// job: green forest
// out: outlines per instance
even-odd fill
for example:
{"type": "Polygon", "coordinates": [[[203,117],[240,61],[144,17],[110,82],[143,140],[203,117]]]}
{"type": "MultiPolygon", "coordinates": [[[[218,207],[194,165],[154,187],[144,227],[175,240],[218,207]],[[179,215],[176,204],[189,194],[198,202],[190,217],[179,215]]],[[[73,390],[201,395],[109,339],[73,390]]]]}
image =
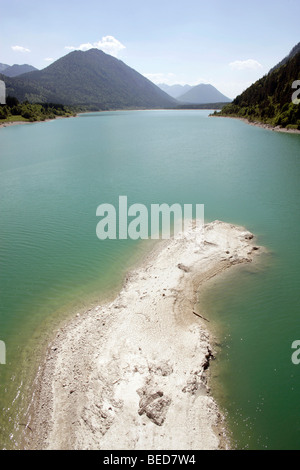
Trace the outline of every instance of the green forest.
{"type": "Polygon", "coordinates": [[[220,113],[215,112],[214,115],[238,117],[247,119],[251,122],[258,121],[274,126],[279,126],[290,129],[300,129],[300,105],[292,103],[292,97],[295,90],[291,87],[295,81],[300,79],[300,51],[297,54],[277,66],[266,75],[251,86],[231,103],[225,106],[220,113]]]}
{"type": "Polygon", "coordinates": [[[74,115],[74,111],[67,107],[59,104],[48,103],[36,104],[32,104],[27,101],[21,103],[14,97],[8,96],[6,100],[6,105],[0,105],[0,123],[7,122],[21,121],[28,122],[44,121],[50,119],[54,119],[58,117],[69,117],[74,115]]]}

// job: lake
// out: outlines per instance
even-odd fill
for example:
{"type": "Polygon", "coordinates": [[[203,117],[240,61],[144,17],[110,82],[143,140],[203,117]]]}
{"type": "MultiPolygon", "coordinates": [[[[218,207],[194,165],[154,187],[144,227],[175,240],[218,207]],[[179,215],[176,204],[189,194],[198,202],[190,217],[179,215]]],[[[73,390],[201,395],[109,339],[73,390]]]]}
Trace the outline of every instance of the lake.
{"type": "Polygon", "coordinates": [[[205,222],[217,219],[246,227],[258,237],[256,243],[267,248],[268,252],[256,266],[247,266],[211,281],[199,300],[218,338],[217,355],[211,366],[211,390],[227,419],[233,446],[242,449],[298,449],[300,440],[300,412],[299,408],[300,368],[292,363],[292,343],[300,338],[299,309],[300,252],[299,248],[300,226],[299,204],[300,196],[300,136],[273,132],[231,119],[209,117],[209,110],[151,111],[122,111],[82,114],[75,118],[0,128],[0,338],[6,345],[6,365],[0,365],[0,444],[2,448],[17,448],[31,391],[30,385],[42,354],[56,326],[71,315],[86,309],[114,295],[121,286],[125,274],[151,247],[151,241],[115,240],[100,241],[96,235],[96,209],[102,202],[118,206],[119,195],[126,195],[130,204],[205,204],[205,222]]]}

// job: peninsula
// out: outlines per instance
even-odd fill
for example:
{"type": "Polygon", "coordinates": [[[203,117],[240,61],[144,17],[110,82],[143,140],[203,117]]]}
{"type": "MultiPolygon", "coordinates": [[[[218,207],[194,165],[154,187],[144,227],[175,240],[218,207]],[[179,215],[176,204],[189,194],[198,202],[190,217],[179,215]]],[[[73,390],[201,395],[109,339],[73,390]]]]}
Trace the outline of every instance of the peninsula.
{"type": "Polygon", "coordinates": [[[251,262],[262,249],[253,245],[253,236],[247,229],[216,221],[205,225],[201,244],[195,228],[191,225],[186,232],[166,241],[160,241],[141,266],[127,275],[122,290],[112,302],[98,306],[74,317],[70,322],[60,328],[48,349],[47,354],[36,379],[35,390],[25,432],[25,449],[103,449],[108,450],[151,449],[219,449],[228,447],[224,421],[216,403],[210,394],[207,374],[213,354],[212,338],[208,330],[208,320],[203,312],[197,311],[197,296],[208,280],[235,265],[251,262]]]}

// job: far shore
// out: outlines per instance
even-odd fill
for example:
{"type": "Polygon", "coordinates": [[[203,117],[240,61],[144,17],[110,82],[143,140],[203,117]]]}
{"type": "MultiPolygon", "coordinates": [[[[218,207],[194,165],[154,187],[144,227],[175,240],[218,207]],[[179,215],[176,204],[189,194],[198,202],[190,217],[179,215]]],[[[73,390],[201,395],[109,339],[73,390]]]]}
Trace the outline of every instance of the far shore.
{"type": "Polygon", "coordinates": [[[218,111],[220,108],[216,108],[193,108],[189,109],[179,108],[180,109],[172,108],[139,108],[117,109],[106,110],[90,111],[81,111],[77,113],[73,116],[58,116],[52,119],[46,119],[43,121],[39,120],[35,121],[4,121],[0,122],[0,129],[12,126],[18,125],[29,124],[33,124],[54,121],[60,119],[68,118],[77,117],[82,114],[82,115],[86,114],[95,113],[104,113],[124,111],[160,111],[158,110],[164,111],[173,110],[178,111],[195,110],[218,111]]]}
{"type": "Polygon", "coordinates": [[[236,116],[224,115],[209,115],[212,117],[228,118],[232,119],[236,119],[246,123],[247,124],[276,132],[286,133],[293,134],[300,134],[300,130],[294,129],[289,129],[279,126],[275,126],[277,127],[258,121],[251,121],[248,119],[236,116]]]}
{"type": "MultiPolygon", "coordinates": [[[[218,117],[223,118],[236,119],[253,126],[276,132],[292,134],[300,134],[300,130],[294,129],[290,129],[284,128],[280,126],[274,126],[258,121],[251,121],[248,119],[236,116],[232,116],[216,115],[211,114],[210,117],[218,117]]],[[[73,117],[77,117],[81,114],[87,114],[91,113],[100,112],[124,111],[128,111],[127,109],[122,109],[118,110],[114,109],[115,110],[95,111],[87,111],[79,112],[74,116],[58,116],[53,119],[46,119],[43,121],[32,121],[34,122],[26,121],[10,121],[0,122],[0,129],[8,127],[17,125],[32,124],[55,121],[55,120],[73,117]]],[[[130,109],[129,111],[134,110],[135,111],[144,111],[148,110],[150,111],[153,109],[130,109]]],[[[215,110],[212,108],[208,110],[214,111],[218,111],[218,109],[215,110]]],[[[166,108],[161,110],[167,110],[166,108]]],[[[179,108],[178,111],[182,111],[179,108]]]]}
{"type": "Polygon", "coordinates": [[[217,221],[207,224],[201,233],[192,226],[182,235],[170,240],[160,242],[137,269],[128,274],[121,292],[112,302],[95,307],[77,315],[57,332],[40,367],[35,384],[34,396],[24,431],[24,449],[157,450],[217,450],[230,448],[224,417],[210,393],[209,382],[209,365],[214,356],[213,339],[205,313],[197,310],[199,287],[204,288],[208,280],[235,266],[252,262],[263,249],[254,245],[254,236],[244,228],[217,221]]]}

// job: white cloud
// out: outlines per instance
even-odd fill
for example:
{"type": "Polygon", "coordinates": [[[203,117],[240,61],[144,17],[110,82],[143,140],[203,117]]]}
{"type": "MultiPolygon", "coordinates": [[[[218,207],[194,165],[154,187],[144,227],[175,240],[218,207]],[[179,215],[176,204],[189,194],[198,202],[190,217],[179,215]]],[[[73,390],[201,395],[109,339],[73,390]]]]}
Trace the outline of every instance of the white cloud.
{"type": "Polygon", "coordinates": [[[17,46],[11,46],[12,50],[16,52],[20,52],[25,53],[31,52],[30,49],[20,46],[16,45],[17,46]]]}
{"type": "Polygon", "coordinates": [[[54,58],[53,58],[47,57],[49,58],[44,58],[44,61],[49,62],[55,61],[54,60],[54,58]]]}
{"type": "Polygon", "coordinates": [[[71,46],[65,46],[65,49],[68,50],[72,51],[73,50],[77,50],[86,51],[90,49],[95,48],[102,50],[102,51],[115,57],[117,57],[120,51],[124,49],[125,49],[125,47],[122,43],[112,36],[105,36],[99,41],[92,43],[84,43],[77,47],[71,46]]]}
{"type": "Polygon", "coordinates": [[[257,61],[252,59],[248,59],[243,61],[239,60],[232,62],[229,65],[232,69],[237,70],[257,70],[262,68],[263,66],[257,61]]]}
{"type": "Polygon", "coordinates": [[[65,49],[68,50],[72,51],[77,50],[86,51],[95,47],[93,44],[89,43],[84,43],[86,44],[81,44],[81,45],[77,47],[71,46],[65,46],[65,49]]]}
{"type": "Polygon", "coordinates": [[[125,46],[115,38],[112,36],[106,36],[102,38],[102,40],[95,44],[96,47],[111,55],[116,56],[117,56],[120,51],[126,48],[125,47],[125,46]]]}

